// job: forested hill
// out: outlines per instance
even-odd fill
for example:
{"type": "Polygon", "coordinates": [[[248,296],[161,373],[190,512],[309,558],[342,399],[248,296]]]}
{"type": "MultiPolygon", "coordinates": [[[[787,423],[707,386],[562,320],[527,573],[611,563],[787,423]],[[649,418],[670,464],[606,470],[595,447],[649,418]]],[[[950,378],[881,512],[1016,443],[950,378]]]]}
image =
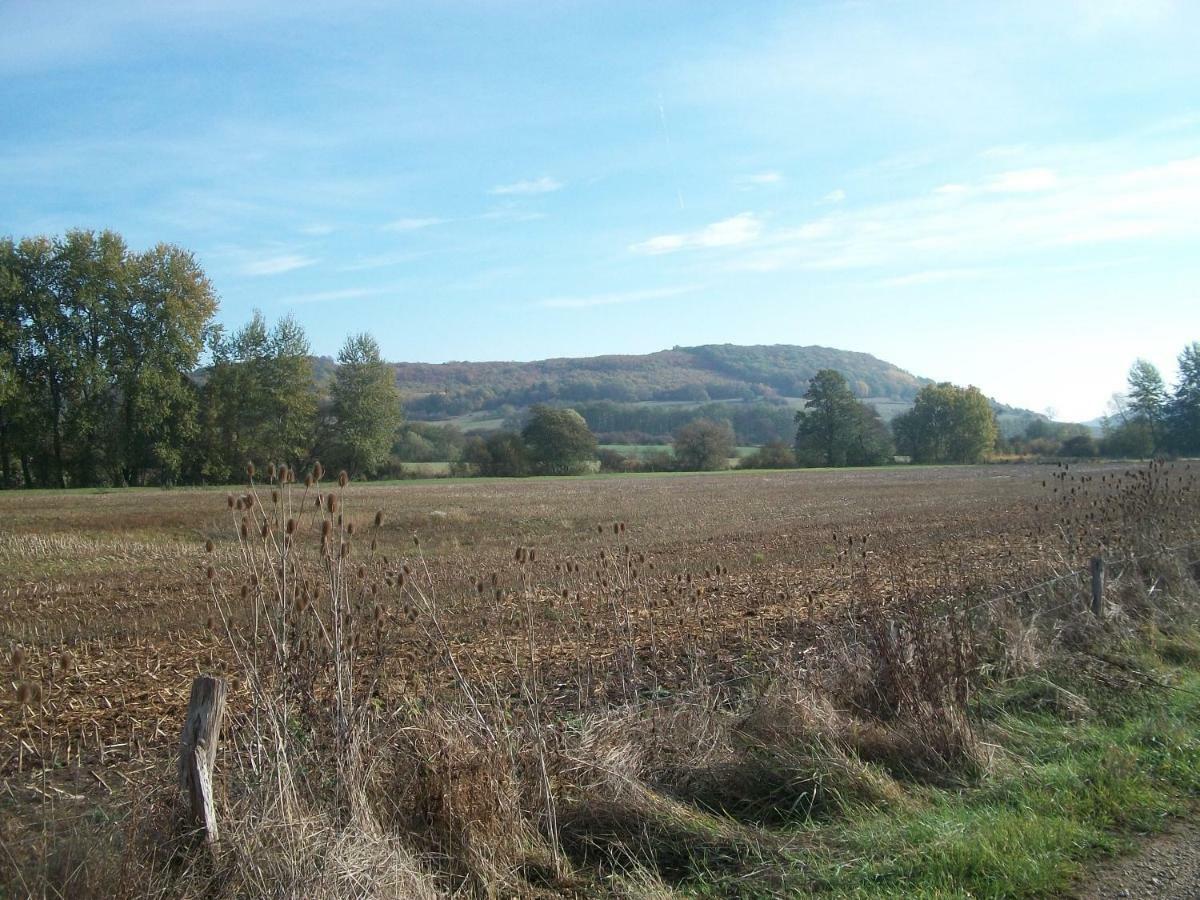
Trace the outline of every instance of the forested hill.
{"type": "Polygon", "coordinates": [[[816,346],[773,345],[743,346],[726,344],[676,348],[643,355],[612,355],[583,358],[560,358],[529,362],[452,362],[441,364],[395,363],[395,370],[407,413],[416,418],[451,416],[509,406],[522,407],[539,402],[581,402],[603,400],[622,402],[651,401],[700,402],[714,400],[802,397],[810,379],[821,368],[840,370],[859,396],[909,402],[926,381],[869,354],[816,346]]]}

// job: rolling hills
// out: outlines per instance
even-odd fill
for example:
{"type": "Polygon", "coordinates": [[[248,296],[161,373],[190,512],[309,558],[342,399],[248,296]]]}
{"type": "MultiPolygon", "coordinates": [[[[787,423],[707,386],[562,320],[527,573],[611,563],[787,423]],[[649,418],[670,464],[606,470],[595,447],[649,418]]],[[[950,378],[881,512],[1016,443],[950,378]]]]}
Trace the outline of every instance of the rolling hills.
{"type": "MultiPolygon", "coordinates": [[[[524,362],[503,361],[427,363],[392,362],[409,421],[450,422],[467,431],[490,431],[516,421],[520,411],[536,403],[570,404],[582,414],[594,430],[616,443],[658,443],[685,421],[701,416],[730,419],[741,442],[755,444],[778,438],[790,439],[793,410],[803,407],[809,380],[819,369],[832,368],[842,373],[860,398],[872,404],[886,422],[909,409],[918,390],[931,381],[870,354],[820,346],[714,344],[670,349],[647,354],[548,359],[524,362]]],[[[1001,433],[1015,436],[1041,414],[992,401],[1001,433]]],[[[317,382],[324,385],[332,376],[337,363],[325,356],[313,359],[317,382]]]]}

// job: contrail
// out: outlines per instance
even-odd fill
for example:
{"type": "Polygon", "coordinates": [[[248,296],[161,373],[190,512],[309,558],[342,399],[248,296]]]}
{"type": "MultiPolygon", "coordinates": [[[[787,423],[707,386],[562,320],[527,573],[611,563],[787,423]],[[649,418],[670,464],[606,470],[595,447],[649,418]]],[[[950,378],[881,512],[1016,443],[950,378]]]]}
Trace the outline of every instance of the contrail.
{"type": "MultiPolygon", "coordinates": [[[[672,167],[674,167],[674,144],[671,143],[671,130],[667,126],[667,114],[666,110],[662,104],[662,94],[659,94],[659,123],[662,127],[662,137],[667,138],[667,151],[671,159],[672,167]]],[[[683,192],[679,186],[678,172],[676,172],[676,197],[679,201],[679,209],[683,211],[683,192]]]]}

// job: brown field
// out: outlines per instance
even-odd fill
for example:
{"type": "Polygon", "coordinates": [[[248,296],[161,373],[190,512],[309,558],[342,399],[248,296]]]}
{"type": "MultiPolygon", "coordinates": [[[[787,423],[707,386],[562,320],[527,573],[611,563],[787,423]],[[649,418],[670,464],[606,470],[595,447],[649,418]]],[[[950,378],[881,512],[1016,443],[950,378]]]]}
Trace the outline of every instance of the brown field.
{"type": "MultiPolygon", "coordinates": [[[[632,627],[635,647],[647,650],[653,629],[658,658],[638,674],[659,684],[680,675],[679,651],[714,639],[730,672],[758,642],[776,643],[815,611],[843,601],[858,571],[929,585],[968,575],[1000,586],[1014,571],[1036,576],[1045,562],[1030,541],[1032,504],[1043,495],[1046,466],[899,468],[879,471],[746,473],[690,476],[509,480],[351,485],[346,496],[347,515],[366,523],[383,510],[378,553],[428,566],[454,650],[479,677],[515,676],[520,669],[527,629],[513,554],[518,545],[537,549],[527,577],[537,600],[538,651],[548,672],[574,676],[590,662],[598,700],[611,699],[596,687],[632,627]],[[640,591],[652,600],[681,574],[703,589],[672,598],[671,607],[635,609],[627,626],[585,594],[589,573],[567,575],[555,566],[577,561],[594,570],[600,551],[620,555],[627,546],[647,559],[640,591]],[[584,632],[552,603],[564,588],[581,599],[584,632]],[[850,536],[867,539],[867,560],[845,553],[850,536]],[[498,603],[490,580],[494,572],[505,594],[498,603]],[[614,537],[612,524],[625,523],[625,533],[614,537]],[[489,588],[481,595],[474,586],[480,577],[489,588]]],[[[0,644],[24,648],[28,671],[47,672],[59,739],[86,755],[170,745],[194,673],[223,663],[223,641],[209,629],[206,538],[230,559],[237,529],[223,490],[128,491],[0,493],[0,540],[0,644]],[[70,671],[51,673],[63,650],[74,658],[70,671]]],[[[448,678],[440,662],[427,657],[421,628],[400,622],[391,651],[396,678],[448,678]]],[[[11,776],[17,764],[17,712],[11,683],[0,709],[2,773],[11,776]]]]}
{"type": "MultiPolygon", "coordinates": [[[[1006,591],[1081,564],[1067,532],[1047,533],[1045,505],[1058,502],[1054,466],[1014,465],[843,471],[800,471],[703,475],[418,482],[351,485],[344,491],[344,516],[358,527],[353,562],[388,586],[370,598],[380,625],[367,649],[384,671],[383,703],[455,697],[460,679],[496,709],[531,702],[568,716],[761,676],[802,664],[816,623],[875,598],[1006,591]]],[[[0,641],[8,668],[0,701],[0,768],[7,810],[29,810],[38,798],[84,809],[97,802],[120,805],[141,776],[171,758],[192,678],[199,672],[227,673],[235,679],[231,707],[249,704],[213,598],[233,596],[244,578],[236,530],[242,513],[230,509],[226,490],[0,492],[0,641]],[[40,684],[36,715],[15,696],[20,683],[40,684]]],[[[278,502],[308,510],[313,497],[298,484],[278,502]]],[[[1124,468],[1098,466],[1071,473],[1099,479],[1124,468]]],[[[258,503],[272,510],[271,488],[257,488],[258,503]]],[[[227,744],[239,746],[236,723],[227,744]]]]}

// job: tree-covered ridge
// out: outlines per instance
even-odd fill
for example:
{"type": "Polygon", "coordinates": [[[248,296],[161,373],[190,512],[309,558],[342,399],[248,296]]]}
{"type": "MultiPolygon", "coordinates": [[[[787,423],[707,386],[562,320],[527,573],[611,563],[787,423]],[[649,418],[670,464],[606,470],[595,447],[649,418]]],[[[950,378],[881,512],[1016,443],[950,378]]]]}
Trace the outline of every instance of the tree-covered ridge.
{"type": "Polygon", "coordinates": [[[397,383],[412,417],[435,418],[509,406],[522,407],[538,403],[674,401],[693,402],[739,399],[768,399],[803,396],[809,381],[819,370],[832,368],[842,372],[857,396],[910,401],[926,381],[871,355],[817,346],[772,345],[742,346],[728,344],[676,348],[643,355],[612,355],[584,358],[559,358],[528,362],[501,362],[395,363],[397,383]]]}

